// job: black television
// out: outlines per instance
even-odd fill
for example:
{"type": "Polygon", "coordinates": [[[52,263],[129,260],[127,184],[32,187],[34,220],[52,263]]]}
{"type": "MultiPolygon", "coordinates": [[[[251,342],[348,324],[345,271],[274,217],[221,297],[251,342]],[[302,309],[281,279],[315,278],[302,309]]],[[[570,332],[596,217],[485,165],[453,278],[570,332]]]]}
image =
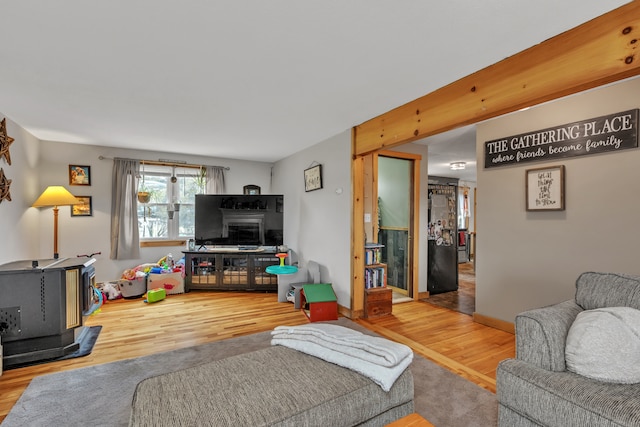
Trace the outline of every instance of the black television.
{"type": "Polygon", "coordinates": [[[276,246],[283,245],[283,227],[284,195],[242,195],[200,194],[195,196],[195,242],[197,246],[207,245],[218,246],[276,246]]]}

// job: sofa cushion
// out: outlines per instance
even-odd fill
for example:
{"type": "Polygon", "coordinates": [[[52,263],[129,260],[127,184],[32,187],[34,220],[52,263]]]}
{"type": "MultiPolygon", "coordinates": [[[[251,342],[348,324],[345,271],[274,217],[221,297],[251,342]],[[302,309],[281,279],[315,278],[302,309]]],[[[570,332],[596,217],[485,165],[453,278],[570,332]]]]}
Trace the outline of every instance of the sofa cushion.
{"type": "Polygon", "coordinates": [[[640,383],[640,311],[630,307],[608,307],[584,311],[578,314],[568,333],[565,352],[567,369],[580,375],[600,381],[619,383],[640,383]]]}
{"type": "Polygon", "coordinates": [[[576,293],[575,302],[585,310],[589,310],[606,307],[618,307],[625,306],[640,309],[640,276],[634,276],[622,274],[610,273],[586,272],[580,275],[576,282],[576,293]]]}
{"type": "Polygon", "coordinates": [[[501,426],[541,425],[546,426],[578,427],[591,426],[606,427],[637,426],[640,419],[640,384],[618,384],[595,381],[571,372],[552,372],[516,359],[504,359],[497,367],[497,396],[500,404],[499,417],[501,426]],[[521,420],[532,420],[528,423],[516,423],[506,420],[502,412],[503,407],[509,408],[522,416],[521,420]]]}
{"type": "Polygon", "coordinates": [[[353,371],[282,346],[274,346],[265,349],[239,355],[147,379],[138,384],[133,399],[130,426],[190,425],[235,426],[321,426],[351,425],[382,426],[413,412],[413,377],[408,369],[399,377],[389,392],[385,392],[373,381],[353,371]]]}

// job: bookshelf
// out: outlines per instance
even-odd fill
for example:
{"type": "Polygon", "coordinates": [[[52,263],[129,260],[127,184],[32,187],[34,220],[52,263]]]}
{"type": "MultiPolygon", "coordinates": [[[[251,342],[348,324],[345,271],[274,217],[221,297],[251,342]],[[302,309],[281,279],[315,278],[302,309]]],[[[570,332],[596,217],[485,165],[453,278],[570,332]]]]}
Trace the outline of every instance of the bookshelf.
{"type": "Polygon", "coordinates": [[[367,243],[365,246],[365,267],[364,276],[365,286],[364,313],[365,317],[375,317],[392,313],[392,291],[387,286],[387,265],[382,262],[382,251],[383,245],[374,243],[367,243]]]}
{"type": "Polygon", "coordinates": [[[383,245],[369,243],[365,245],[365,289],[368,289],[382,287],[386,287],[387,283],[387,265],[381,262],[383,245]]]}

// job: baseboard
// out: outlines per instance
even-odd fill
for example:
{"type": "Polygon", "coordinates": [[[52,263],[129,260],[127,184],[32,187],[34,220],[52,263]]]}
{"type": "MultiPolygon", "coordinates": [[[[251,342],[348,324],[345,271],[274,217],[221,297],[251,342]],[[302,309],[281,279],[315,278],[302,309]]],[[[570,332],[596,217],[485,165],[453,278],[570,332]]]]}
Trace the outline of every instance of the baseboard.
{"type": "Polygon", "coordinates": [[[425,299],[429,298],[430,294],[427,290],[426,292],[419,292],[418,295],[418,300],[425,299]]]}
{"type": "Polygon", "coordinates": [[[354,311],[350,309],[339,304],[338,305],[338,314],[350,319],[361,318],[364,314],[364,310],[354,311]]]}
{"type": "Polygon", "coordinates": [[[474,322],[510,333],[515,335],[515,327],[514,323],[507,322],[502,320],[482,315],[478,313],[474,312],[473,317],[474,322]]]}

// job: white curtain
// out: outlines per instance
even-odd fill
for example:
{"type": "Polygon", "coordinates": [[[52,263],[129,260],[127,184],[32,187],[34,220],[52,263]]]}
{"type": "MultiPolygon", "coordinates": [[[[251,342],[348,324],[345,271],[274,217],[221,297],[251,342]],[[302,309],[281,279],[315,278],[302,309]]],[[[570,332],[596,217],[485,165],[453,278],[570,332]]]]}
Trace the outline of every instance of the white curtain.
{"type": "Polygon", "coordinates": [[[224,167],[206,166],[206,194],[225,194],[226,192],[224,173],[224,167]]]}
{"type": "Polygon", "coordinates": [[[112,182],[111,225],[111,259],[136,259],[140,257],[137,209],[137,181],[139,174],[140,162],[136,160],[115,158],[113,163],[112,182]]]}

